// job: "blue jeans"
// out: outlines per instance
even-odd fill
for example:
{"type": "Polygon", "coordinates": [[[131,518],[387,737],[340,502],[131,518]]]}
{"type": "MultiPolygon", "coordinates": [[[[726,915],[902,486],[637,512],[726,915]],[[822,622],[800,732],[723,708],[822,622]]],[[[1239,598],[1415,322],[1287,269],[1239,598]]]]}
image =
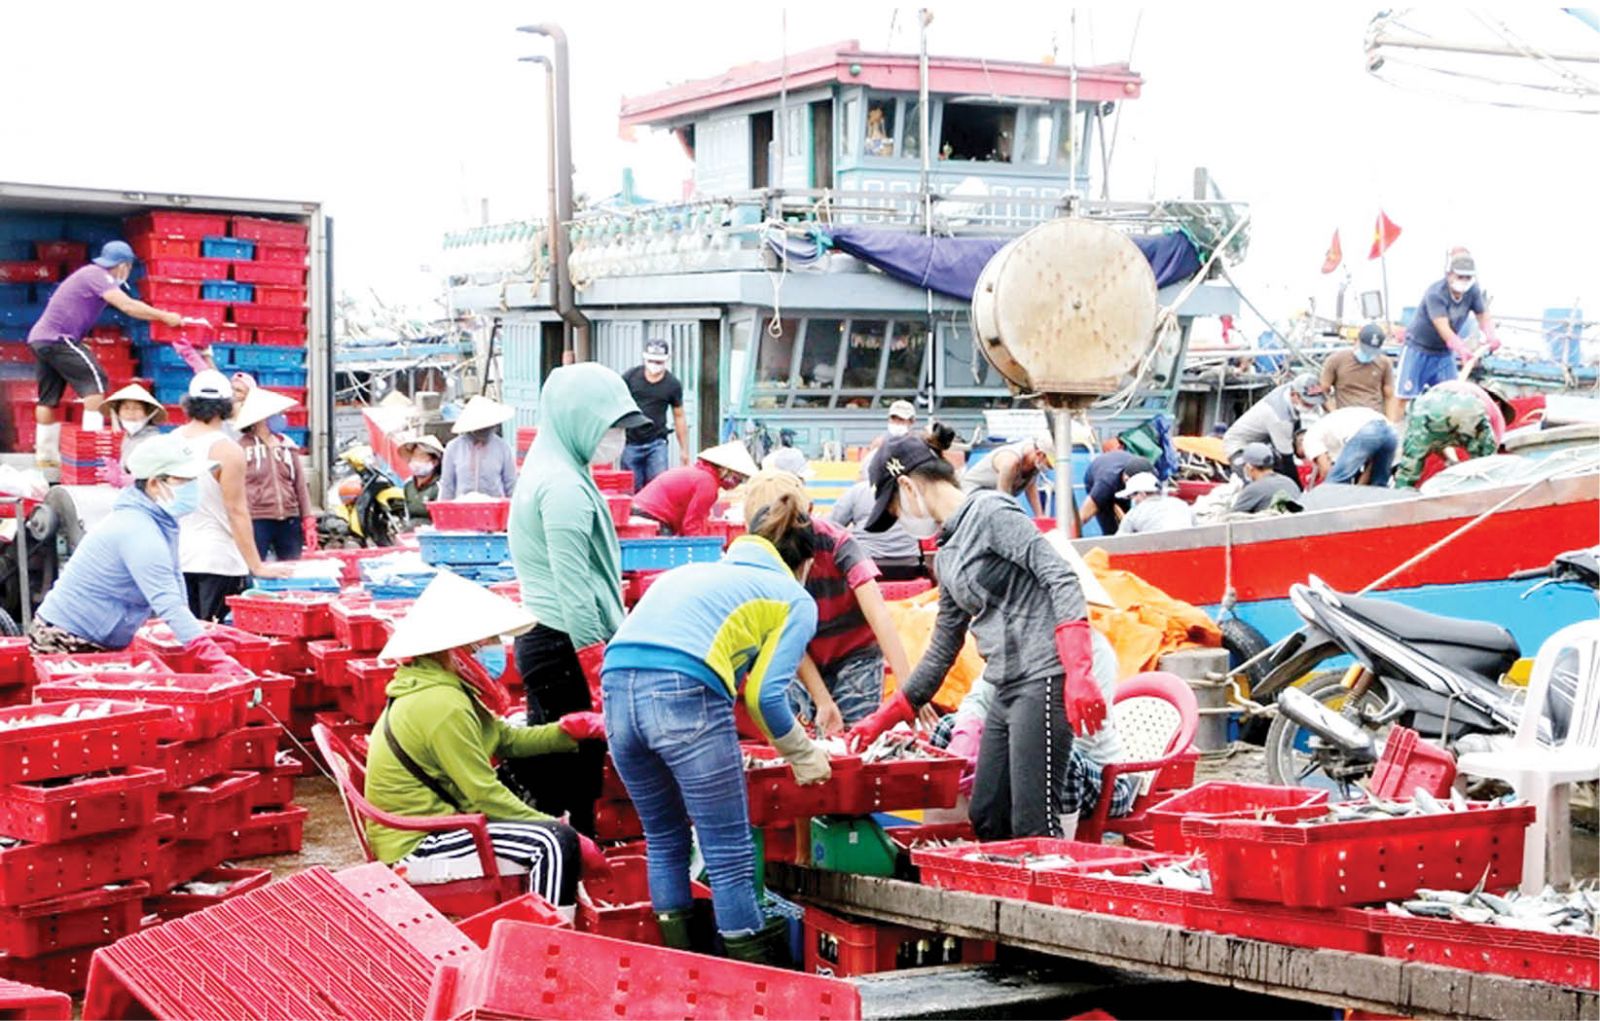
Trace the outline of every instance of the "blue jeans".
{"type": "MultiPolygon", "coordinates": [[[[850,654],[820,671],[824,684],[837,705],[846,727],[852,726],[879,708],[883,697],[885,660],[877,647],[869,647],[850,654]]],[[[807,719],[814,719],[814,706],[802,683],[797,679],[791,683],[788,693],[792,711],[807,719]]]]}
{"type": "Polygon", "coordinates": [[[1368,484],[1375,486],[1387,486],[1398,440],[1395,430],[1387,422],[1373,421],[1361,427],[1347,442],[1332,466],[1328,479],[1330,483],[1355,483],[1367,465],[1371,464],[1371,476],[1368,484]]]}
{"type": "Polygon", "coordinates": [[[634,478],[635,492],[641,491],[649,482],[668,469],[668,443],[665,437],[642,444],[628,443],[624,448],[619,461],[619,466],[624,470],[632,471],[634,478]]]}
{"type": "Polygon", "coordinates": [[[697,678],[666,670],[614,670],[603,673],[602,690],[608,742],[613,761],[641,820],[645,834],[652,905],[659,912],[689,909],[692,902],[689,876],[692,824],[708,869],[717,927],[724,935],[740,935],[760,929],[765,922],[754,892],[755,852],[750,826],[746,787],[732,701],[697,678]]]}
{"type": "Polygon", "coordinates": [[[263,560],[272,558],[282,561],[299,559],[303,553],[304,537],[301,518],[287,518],[278,520],[253,519],[254,537],[259,554],[263,560]]]}

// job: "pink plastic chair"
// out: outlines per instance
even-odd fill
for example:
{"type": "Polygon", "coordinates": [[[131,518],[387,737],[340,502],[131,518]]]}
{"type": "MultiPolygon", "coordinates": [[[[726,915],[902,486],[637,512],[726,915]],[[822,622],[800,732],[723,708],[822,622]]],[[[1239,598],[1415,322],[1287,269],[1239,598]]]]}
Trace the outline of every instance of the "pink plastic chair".
{"type": "Polygon", "coordinates": [[[1170,672],[1141,673],[1120,682],[1109,711],[1117,726],[1128,759],[1105,765],[1102,774],[1102,794],[1091,817],[1079,821],[1076,840],[1098,842],[1107,831],[1123,834],[1129,844],[1148,846],[1139,836],[1152,829],[1144,817],[1147,809],[1162,800],[1168,792],[1191,785],[1198,756],[1192,747],[1199,720],[1198,702],[1186,681],[1170,672]],[[1128,815],[1110,819],[1111,793],[1117,777],[1130,774],[1149,774],[1128,815]]]}

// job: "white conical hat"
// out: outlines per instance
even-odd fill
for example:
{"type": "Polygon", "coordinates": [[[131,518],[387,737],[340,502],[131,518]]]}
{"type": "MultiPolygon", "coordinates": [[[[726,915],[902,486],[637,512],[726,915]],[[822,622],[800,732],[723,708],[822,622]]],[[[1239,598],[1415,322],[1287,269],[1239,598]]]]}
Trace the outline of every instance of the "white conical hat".
{"type": "Polygon", "coordinates": [[[419,447],[429,451],[439,458],[443,457],[445,449],[439,440],[430,434],[421,434],[399,442],[396,449],[402,457],[407,457],[419,447]]]}
{"type": "Polygon", "coordinates": [[[249,390],[239,409],[234,415],[233,423],[236,428],[242,431],[247,430],[255,424],[297,406],[298,402],[282,394],[257,387],[249,390]]]}
{"type": "Polygon", "coordinates": [[[124,401],[133,401],[142,403],[152,408],[150,419],[153,423],[158,424],[166,420],[167,414],[165,407],[148,390],[138,383],[131,383],[105,398],[105,404],[111,406],[124,401]]]}
{"type": "Polygon", "coordinates": [[[734,440],[700,451],[699,458],[719,467],[737,472],[747,477],[755,475],[759,468],[742,442],[734,440]]]}
{"type": "Polygon", "coordinates": [[[513,409],[492,399],[479,395],[471,398],[463,409],[451,431],[458,435],[500,425],[514,417],[513,409]]]}
{"type": "Polygon", "coordinates": [[[441,570],[418,598],[412,608],[397,624],[394,633],[379,655],[382,659],[399,660],[443,651],[505,635],[521,634],[535,626],[538,620],[521,606],[447,570],[441,570]]]}

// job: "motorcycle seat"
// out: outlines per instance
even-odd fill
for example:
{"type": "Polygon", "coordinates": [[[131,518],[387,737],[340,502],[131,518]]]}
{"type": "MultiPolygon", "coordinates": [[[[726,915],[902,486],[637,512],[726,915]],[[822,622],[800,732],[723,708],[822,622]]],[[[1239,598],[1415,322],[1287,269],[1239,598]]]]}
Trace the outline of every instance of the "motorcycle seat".
{"type": "Polygon", "coordinates": [[[1509,631],[1497,624],[1436,615],[1386,600],[1340,594],[1339,600],[1346,610],[1453,666],[1479,674],[1493,681],[1521,656],[1520,646],[1509,631]]]}

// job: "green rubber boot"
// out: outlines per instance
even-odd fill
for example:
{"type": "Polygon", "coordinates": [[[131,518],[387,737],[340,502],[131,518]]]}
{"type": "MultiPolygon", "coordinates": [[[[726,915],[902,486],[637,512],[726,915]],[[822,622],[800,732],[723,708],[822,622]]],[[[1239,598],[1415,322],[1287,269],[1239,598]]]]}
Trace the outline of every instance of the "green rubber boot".
{"type": "Polygon", "coordinates": [[[681,950],[692,950],[691,921],[693,912],[689,908],[671,911],[656,912],[655,916],[660,928],[664,944],[667,948],[681,950]]]}
{"type": "Polygon", "coordinates": [[[787,919],[778,917],[770,920],[760,930],[741,936],[731,936],[724,934],[723,939],[728,957],[734,960],[783,968],[793,967],[788,940],[789,928],[787,919]]]}

